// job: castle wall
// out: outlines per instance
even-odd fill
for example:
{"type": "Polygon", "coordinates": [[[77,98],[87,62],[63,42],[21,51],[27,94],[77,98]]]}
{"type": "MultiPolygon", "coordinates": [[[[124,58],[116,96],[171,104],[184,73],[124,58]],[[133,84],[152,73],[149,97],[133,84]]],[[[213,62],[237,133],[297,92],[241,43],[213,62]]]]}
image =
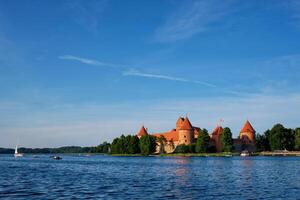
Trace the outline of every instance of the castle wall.
{"type": "Polygon", "coordinates": [[[212,137],[211,137],[214,142],[215,148],[216,148],[216,152],[221,152],[222,150],[221,135],[212,135],[212,137]]]}
{"type": "Polygon", "coordinates": [[[192,143],[193,143],[193,132],[190,130],[179,130],[179,144],[184,144],[188,145],[192,143]]]}
{"type": "Polygon", "coordinates": [[[244,133],[240,133],[240,138],[244,143],[249,144],[254,144],[256,143],[255,139],[255,135],[253,133],[249,132],[242,132],[244,133]]]}

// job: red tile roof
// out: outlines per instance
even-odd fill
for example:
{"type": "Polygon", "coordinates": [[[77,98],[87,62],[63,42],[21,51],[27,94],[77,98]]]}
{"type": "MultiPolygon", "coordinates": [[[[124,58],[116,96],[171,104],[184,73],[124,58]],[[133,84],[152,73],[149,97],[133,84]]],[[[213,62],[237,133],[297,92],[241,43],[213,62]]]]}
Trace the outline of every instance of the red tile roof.
{"type": "Polygon", "coordinates": [[[139,136],[143,136],[148,135],[148,133],[144,126],[142,126],[137,135],[139,136]]]}
{"type": "Polygon", "coordinates": [[[255,131],[250,122],[249,123],[248,119],[241,130],[241,133],[248,132],[255,133],[255,131]]]}
{"type": "Polygon", "coordinates": [[[177,125],[182,123],[184,120],[184,118],[183,117],[179,117],[176,123],[177,125]]]}
{"type": "Polygon", "coordinates": [[[192,130],[193,128],[188,118],[186,117],[183,122],[180,128],[180,130],[192,130]]]}
{"type": "Polygon", "coordinates": [[[213,130],[212,135],[218,135],[222,134],[224,129],[220,126],[218,126],[213,130]]]}
{"type": "Polygon", "coordinates": [[[157,133],[152,135],[158,137],[162,135],[168,140],[166,141],[174,140],[172,141],[177,141],[179,140],[179,136],[177,131],[174,129],[168,132],[162,133],[157,133]]]}

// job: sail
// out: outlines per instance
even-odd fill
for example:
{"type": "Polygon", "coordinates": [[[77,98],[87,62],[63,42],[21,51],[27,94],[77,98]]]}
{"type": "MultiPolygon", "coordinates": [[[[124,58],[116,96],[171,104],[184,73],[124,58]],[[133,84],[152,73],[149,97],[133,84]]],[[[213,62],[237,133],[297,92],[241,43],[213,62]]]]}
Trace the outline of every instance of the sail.
{"type": "Polygon", "coordinates": [[[16,145],[15,150],[15,154],[18,154],[18,145],[16,145]]]}

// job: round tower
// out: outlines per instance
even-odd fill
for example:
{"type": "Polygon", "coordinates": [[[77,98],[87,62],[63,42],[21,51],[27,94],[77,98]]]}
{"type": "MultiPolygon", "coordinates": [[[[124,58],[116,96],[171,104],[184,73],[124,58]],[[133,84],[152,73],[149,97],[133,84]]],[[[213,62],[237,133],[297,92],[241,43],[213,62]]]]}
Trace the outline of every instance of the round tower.
{"type": "Polygon", "coordinates": [[[186,117],[183,121],[180,127],[178,127],[179,144],[184,144],[188,145],[192,143],[193,141],[193,128],[188,118],[186,117]]]}

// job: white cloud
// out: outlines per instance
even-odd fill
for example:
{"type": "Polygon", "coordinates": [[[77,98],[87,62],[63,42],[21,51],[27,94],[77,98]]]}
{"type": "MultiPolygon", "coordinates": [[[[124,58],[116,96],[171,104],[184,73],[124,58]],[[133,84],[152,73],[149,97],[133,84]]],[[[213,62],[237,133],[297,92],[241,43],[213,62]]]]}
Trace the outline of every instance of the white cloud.
{"type": "Polygon", "coordinates": [[[219,21],[231,12],[230,5],[233,2],[231,1],[201,0],[203,1],[191,1],[185,2],[180,9],[175,11],[167,20],[164,25],[160,26],[156,31],[155,35],[155,39],[160,42],[171,42],[188,38],[194,35],[199,33],[204,32],[210,29],[210,25],[219,21]]]}
{"type": "Polygon", "coordinates": [[[63,55],[65,56],[60,56],[57,58],[65,60],[71,60],[80,62],[84,64],[97,66],[112,67],[118,70],[122,73],[123,76],[137,76],[141,77],[150,78],[162,79],[172,81],[185,82],[199,84],[208,87],[217,87],[216,85],[207,82],[195,80],[190,80],[185,78],[169,76],[168,75],[154,74],[144,73],[132,68],[126,67],[128,66],[114,64],[101,62],[97,60],[89,59],[86,58],[69,55],[63,55]]]}
{"type": "Polygon", "coordinates": [[[169,76],[165,75],[155,74],[143,73],[136,70],[132,70],[133,69],[123,72],[123,75],[126,76],[136,76],[149,78],[162,79],[174,81],[185,82],[200,84],[209,87],[216,87],[218,86],[209,83],[195,80],[189,80],[184,78],[169,76]]]}
{"type": "Polygon", "coordinates": [[[78,61],[84,64],[98,66],[113,67],[117,67],[116,65],[109,63],[99,62],[101,61],[85,58],[76,56],[68,55],[63,55],[65,56],[60,56],[58,57],[59,59],[68,60],[78,61]]]}

